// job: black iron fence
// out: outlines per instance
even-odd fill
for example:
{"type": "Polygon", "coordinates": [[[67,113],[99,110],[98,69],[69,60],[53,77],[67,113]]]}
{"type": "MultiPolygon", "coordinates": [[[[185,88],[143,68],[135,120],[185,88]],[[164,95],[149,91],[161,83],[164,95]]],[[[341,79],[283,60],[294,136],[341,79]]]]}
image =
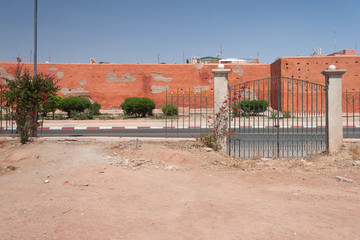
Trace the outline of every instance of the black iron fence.
{"type": "Polygon", "coordinates": [[[14,111],[13,113],[14,107],[12,106],[7,106],[6,101],[4,94],[5,88],[4,86],[0,86],[0,134],[3,134],[4,130],[7,130],[7,132],[11,131],[11,133],[15,133],[14,116],[14,111]]]}
{"type": "Polygon", "coordinates": [[[360,138],[360,90],[356,90],[354,89],[350,90],[346,89],[343,93],[342,100],[343,115],[344,137],[347,138],[360,138]]]}
{"type": "Polygon", "coordinates": [[[165,97],[165,105],[161,106],[163,108],[167,106],[175,106],[174,108],[170,108],[165,115],[165,127],[167,129],[167,136],[178,136],[199,137],[202,133],[206,133],[210,131],[212,125],[214,108],[213,105],[213,97],[208,95],[205,91],[193,89],[188,89],[184,91],[178,89],[175,91],[170,91],[166,90],[165,97]]]}
{"type": "Polygon", "coordinates": [[[234,156],[244,158],[251,158],[256,156],[271,157],[288,157],[292,158],[303,157],[309,154],[322,152],[326,150],[326,90],[325,86],[297,79],[281,77],[273,77],[271,78],[261,79],[235,85],[230,87],[229,91],[230,109],[229,121],[230,129],[235,134],[229,137],[229,153],[234,156]]]}

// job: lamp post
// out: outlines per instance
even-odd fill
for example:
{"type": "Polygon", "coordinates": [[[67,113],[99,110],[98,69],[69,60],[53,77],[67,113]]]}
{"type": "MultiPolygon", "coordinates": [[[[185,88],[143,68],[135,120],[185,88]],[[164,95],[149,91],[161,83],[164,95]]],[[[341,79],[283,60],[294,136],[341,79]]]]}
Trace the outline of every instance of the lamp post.
{"type": "Polygon", "coordinates": [[[34,0],[34,76],[36,76],[37,72],[37,0],[34,0]]]}
{"type": "MultiPolygon", "coordinates": [[[[34,71],[33,76],[35,79],[35,77],[37,73],[37,0],[34,0],[34,71]]],[[[36,106],[34,110],[35,114],[33,116],[33,123],[37,123],[38,117],[38,109],[36,106]]],[[[36,128],[31,130],[30,135],[32,137],[37,137],[37,130],[36,128]]]]}

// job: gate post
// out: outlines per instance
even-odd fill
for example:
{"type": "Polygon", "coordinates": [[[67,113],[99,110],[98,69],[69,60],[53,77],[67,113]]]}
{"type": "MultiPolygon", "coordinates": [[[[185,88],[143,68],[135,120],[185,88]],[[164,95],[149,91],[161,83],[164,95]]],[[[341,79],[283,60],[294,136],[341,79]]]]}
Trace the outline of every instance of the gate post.
{"type": "MultiPolygon", "coordinates": [[[[219,64],[217,69],[213,69],[212,71],[214,75],[214,125],[218,123],[215,123],[216,119],[217,120],[216,116],[217,114],[226,113],[228,109],[228,104],[223,105],[224,101],[228,99],[228,74],[230,71],[230,69],[224,69],[224,65],[223,64],[219,64]],[[224,111],[221,111],[221,107],[225,107],[224,111]]],[[[220,144],[223,152],[227,153],[228,151],[228,135],[226,134],[227,135],[221,137],[219,145],[220,144]]],[[[222,131],[224,133],[228,131],[229,126],[228,125],[228,120],[227,120],[219,122],[220,125],[218,129],[222,131]]],[[[227,119],[228,119],[228,113],[227,116],[223,116],[227,119]]]]}
{"type": "Polygon", "coordinates": [[[336,70],[336,66],[332,65],[328,69],[321,72],[325,77],[326,95],[326,122],[327,144],[327,149],[328,153],[332,153],[338,151],[341,147],[343,143],[343,136],[342,113],[342,76],[347,70],[336,70]]]}

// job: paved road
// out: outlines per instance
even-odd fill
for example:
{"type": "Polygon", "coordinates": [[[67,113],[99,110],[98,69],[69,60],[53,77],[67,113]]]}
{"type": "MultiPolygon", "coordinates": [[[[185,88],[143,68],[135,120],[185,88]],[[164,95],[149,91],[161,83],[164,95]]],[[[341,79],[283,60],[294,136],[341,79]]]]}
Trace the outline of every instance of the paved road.
{"type": "MultiPolygon", "coordinates": [[[[117,136],[122,137],[158,137],[183,138],[200,137],[200,134],[210,132],[210,129],[188,128],[190,129],[97,129],[75,130],[43,130],[38,132],[39,137],[55,137],[59,136],[64,137],[70,137],[74,136],[79,137],[97,137],[95,136],[104,137],[108,136],[111,137],[117,136]]],[[[292,137],[295,135],[313,135],[324,134],[325,130],[322,128],[301,128],[297,129],[293,128],[281,128],[279,131],[281,135],[287,135],[292,137]]],[[[254,136],[264,135],[264,136],[276,134],[277,130],[276,128],[268,129],[261,128],[257,129],[254,128],[250,129],[236,129],[242,134],[249,134],[249,137],[254,136]]],[[[360,128],[344,128],[344,138],[360,138],[360,128]]],[[[0,136],[17,136],[16,131],[6,130],[1,130],[0,136]]]]}

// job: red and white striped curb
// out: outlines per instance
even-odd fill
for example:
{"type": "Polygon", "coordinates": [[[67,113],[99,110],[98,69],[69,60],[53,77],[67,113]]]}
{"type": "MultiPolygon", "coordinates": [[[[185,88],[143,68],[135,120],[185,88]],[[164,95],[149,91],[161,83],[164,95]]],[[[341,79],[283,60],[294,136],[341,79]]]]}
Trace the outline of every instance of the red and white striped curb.
{"type": "MultiPolygon", "coordinates": [[[[121,127],[115,126],[116,127],[110,126],[54,126],[52,127],[41,127],[37,130],[100,130],[123,129],[211,129],[211,127],[209,126],[189,126],[191,127],[185,126],[154,126],[119,126],[121,127]]],[[[277,127],[271,126],[235,126],[235,128],[246,129],[262,129],[275,128],[277,127]]],[[[325,128],[325,126],[280,126],[280,128],[297,128],[301,129],[314,128],[325,128]]],[[[0,129],[5,130],[16,130],[16,127],[1,127],[0,129]]],[[[342,126],[345,128],[360,128],[360,126],[342,126]]]]}

